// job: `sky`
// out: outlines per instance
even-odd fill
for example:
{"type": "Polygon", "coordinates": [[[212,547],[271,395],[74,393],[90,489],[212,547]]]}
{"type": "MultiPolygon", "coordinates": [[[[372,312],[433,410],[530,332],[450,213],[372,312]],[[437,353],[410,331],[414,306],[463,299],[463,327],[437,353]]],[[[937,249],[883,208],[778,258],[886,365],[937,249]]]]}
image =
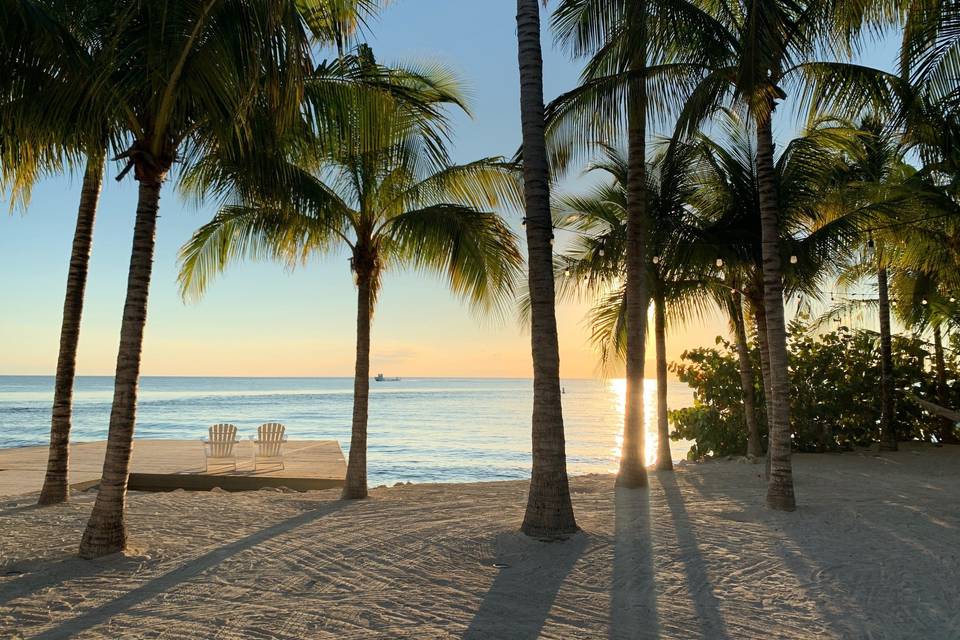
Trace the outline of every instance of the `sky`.
{"type": "MultiPolygon", "coordinates": [[[[199,302],[183,303],[176,286],[178,248],[215,213],[180,196],[171,180],[162,193],[142,368],[143,375],[269,376],[350,376],[353,371],[356,297],[345,252],[319,258],[291,273],[279,264],[242,262],[232,265],[199,302]]],[[[367,38],[380,61],[439,60],[454,69],[470,90],[471,116],[455,115],[454,159],[463,162],[489,156],[511,156],[520,143],[519,92],[515,32],[516,0],[396,0],[369,26],[367,38]]],[[[386,275],[373,323],[371,371],[402,376],[531,377],[530,337],[513,313],[501,318],[480,316],[450,294],[444,281],[428,274],[394,271],[386,275]]],[[[0,374],[51,374],[55,371],[64,291],[81,179],[80,173],[48,178],[35,187],[28,208],[0,214],[0,359],[0,374]]],[[[113,375],[125,289],[137,188],[131,175],[117,183],[118,165],[110,163],[107,172],[96,224],[78,357],[79,375],[113,375]]],[[[585,303],[561,302],[557,308],[562,377],[583,378],[598,376],[596,356],[589,345],[585,303]]],[[[677,360],[684,349],[713,344],[715,336],[727,334],[726,322],[712,315],[668,332],[668,359],[677,360]]],[[[547,100],[575,86],[581,65],[553,46],[550,34],[544,33],[545,93],[547,100]]],[[[866,50],[865,63],[888,67],[895,48],[889,40],[866,50]]],[[[520,234],[519,213],[508,213],[510,223],[520,234]]],[[[796,126],[791,120],[779,124],[780,135],[796,126]]],[[[561,188],[575,191],[580,180],[570,179],[561,188]]]]}

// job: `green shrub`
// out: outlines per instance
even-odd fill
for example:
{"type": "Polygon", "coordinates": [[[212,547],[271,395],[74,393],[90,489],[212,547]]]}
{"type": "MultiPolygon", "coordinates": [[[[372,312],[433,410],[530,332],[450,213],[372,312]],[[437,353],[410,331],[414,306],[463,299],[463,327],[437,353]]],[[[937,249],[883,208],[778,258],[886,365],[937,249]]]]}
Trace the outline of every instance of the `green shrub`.
{"type": "MultiPolygon", "coordinates": [[[[791,421],[794,449],[801,451],[837,451],[870,444],[878,440],[880,413],[880,375],[879,336],[873,332],[841,326],[832,331],[816,334],[802,318],[790,323],[788,344],[791,388],[791,421]]],[[[694,406],[670,412],[673,438],[693,440],[696,444],[689,454],[691,458],[744,454],[746,450],[746,436],[740,390],[739,366],[736,349],[728,342],[718,337],[716,348],[699,348],[683,353],[681,362],[671,364],[672,371],[694,390],[694,406]]],[[[930,416],[913,400],[914,396],[937,402],[936,378],[926,364],[932,362],[932,348],[917,339],[895,336],[893,343],[896,430],[900,440],[927,440],[939,426],[938,420],[930,416]]],[[[755,392],[758,422],[762,433],[767,433],[758,353],[755,347],[751,352],[757,385],[755,392]]],[[[954,356],[948,354],[948,383],[945,402],[954,407],[960,406],[960,385],[956,379],[957,362],[954,356]]]]}

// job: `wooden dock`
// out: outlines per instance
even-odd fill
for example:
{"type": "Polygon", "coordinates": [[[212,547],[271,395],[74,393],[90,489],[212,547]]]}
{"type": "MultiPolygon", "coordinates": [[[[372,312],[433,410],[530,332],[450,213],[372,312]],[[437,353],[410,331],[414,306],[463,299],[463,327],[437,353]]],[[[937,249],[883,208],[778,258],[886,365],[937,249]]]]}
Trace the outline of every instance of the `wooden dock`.
{"type": "MultiPolygon", "coordinates": [[[[298,491],[317,490],[343,486],[346,468],[343,454],[337,441],[301,440],[289,441],[284,446],[284,469],[263,465],[254,471],[252,461],[252,442],[242,440],[238,445],[238,467],[235,472],[231,466],[215,465],[205,472],[203,446],[200,440],[175,440],[135,439],[134,443],[129,488],[135,490],[167,491],[181,488],[189,490],[209,490],[217,487],[229,491],[255,490],[267,487],[284,487],[298,491]]],[[[0,449],[0,496],[10,496],[39,491],[45,474],[48,448],[44,446],[0,449]]],[[[106,445],[106,441],[96,441],[70,445],[70,485],[75,490],[82,490],[97,484],[100,478],[106,445]]]]}

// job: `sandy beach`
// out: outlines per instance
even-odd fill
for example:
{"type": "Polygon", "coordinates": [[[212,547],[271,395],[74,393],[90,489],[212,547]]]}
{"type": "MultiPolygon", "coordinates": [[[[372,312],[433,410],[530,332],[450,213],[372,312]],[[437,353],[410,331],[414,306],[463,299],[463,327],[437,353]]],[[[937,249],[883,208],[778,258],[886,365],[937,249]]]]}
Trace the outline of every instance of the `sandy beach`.
{"type": "Polygon", "coordinates": [[[32,495],[3,499],[0,509],[0,634],[4,638],[899,638],[960,638],[960,446],[937,449],[915,445],[893,454],[796,455],[795,469],[800,509],[790,515],[764,509],[761,467],[731,460],[684,466],[672,474],[653,474],[649,491],[614,491],[612,476],[585,476],[572,479],[576,514],[583,532],[562,543],[534,542],[516,533],[524,507],[526,482],[414,485],[375,489],[369,501],[340,502],[336,491],[291,493],[269,490],[246,493],[130,493],[129,506],[133,544],[130,553],[92,562],[73,557],[94,494],[77,494],[69,505],[39,509],[32,495]]]}

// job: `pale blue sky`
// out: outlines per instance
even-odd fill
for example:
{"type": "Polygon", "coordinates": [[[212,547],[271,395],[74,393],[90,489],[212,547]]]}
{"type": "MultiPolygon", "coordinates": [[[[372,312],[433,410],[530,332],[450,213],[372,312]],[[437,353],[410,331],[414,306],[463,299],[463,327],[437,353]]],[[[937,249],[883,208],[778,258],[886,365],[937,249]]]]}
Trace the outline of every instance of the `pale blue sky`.
{"type": "MultiPolygon", "coordinates": [[[[237,264],[215,283],[200,303],[183,304],[175,285],[177,249],[214,213],[184,201],[169,182],[162,195],[154,274],[144,352],[145,375],[351,375],[353,367],[355,296],[345,255],[329,256],[291,274],[275,264],[237,264]]],[[[513,0],[397,0],[371,26],[370,42],[381,61],[433,58],[454,67],[470,88],[474,118],[456,115],[455,158],[464,162],[485,156],[512,154],[519,143],[518,87],[513,0]]],[[[442,280],[415,274],[392,273],[387,276],[374,323],[372,369],[395,375],[529,376],[529,339],[510,316],[502,321],[478,318],[448,293],[442,280]]],[[[28,211],[0,215],[0,295],[5,310],[0,316],[0,374],[51,374],[55,367],[61,309],[79,189],[79,176],[60,176],[37,185],[28,211]]],[[[78,366],[80,374],[112,374],[122,308],[137,186],[129,175],[121,184],[113,180],[118,168],[110,163],[97,220],[78,366]]],[[[584,306],[563,304],[559,311],[563,376],[588,377],[595,371],[582,320],[584,306]]],[[[545,91],[548,99],[575,85],[580,66],[553,48],[549,36],[545,37],[545,91]]],[[[727,330],[722,323],[709,322],[676,333],[670,356],[727,330]]],[[[867,63],[889,66],[894,50],[888,42],[866,55],[867,63]]],[[[785,120],[780,129],[793,128],[785,120]]]]}

